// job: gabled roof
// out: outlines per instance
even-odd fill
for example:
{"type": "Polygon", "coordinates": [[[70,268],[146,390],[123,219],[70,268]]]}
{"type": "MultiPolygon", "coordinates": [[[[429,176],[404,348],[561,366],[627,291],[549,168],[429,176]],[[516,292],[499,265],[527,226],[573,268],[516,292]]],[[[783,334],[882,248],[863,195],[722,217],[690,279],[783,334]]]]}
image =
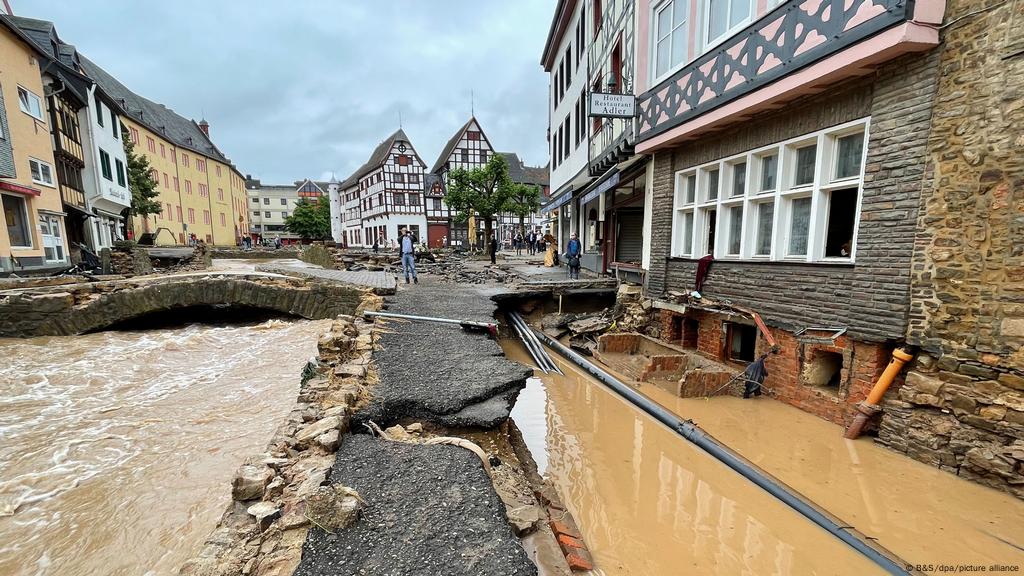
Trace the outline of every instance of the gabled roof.
{"type": "Polygon", "coordinates": [[[77,54],[74,47],[61,41],[52,22],[22,17],[4,15],[7,25],[21,35],[23,39],[28,39],[31,45],[45,57],[59,65],[39,67],[47,74],[59,78],[64,84],[66,91],[78,99],[81,105],[87,104],[88,92],[93,82],[81,72],[76,62],[77,54]]]}
{"type": "Polygon", "coordinates": [[[448,159],[457,145],[463,135],[474,122],[475,118],[471,116],[467,122],[459,128],[451,138],[447,142],[437,160],[429,172],[437,174],[441,168],[448,159]]]}
{"type": "Polygon", "coordinates": [[[326,195],[326,186],[322,186],[318,183],[307,178],[300,181],[295,181],[295,189],[298,193],[308,183],[313,185],[322,195],[326,195]]]}
{"type": "Polygon", "coordinates": [[[411,143],[408,137],[401,128],[375,147],[368,160],[339,185],[341,189],[348,188],[354,185],[362,176],[383,164],[396,141],[403,141],[409,143],[411,148],[411,143]]]}

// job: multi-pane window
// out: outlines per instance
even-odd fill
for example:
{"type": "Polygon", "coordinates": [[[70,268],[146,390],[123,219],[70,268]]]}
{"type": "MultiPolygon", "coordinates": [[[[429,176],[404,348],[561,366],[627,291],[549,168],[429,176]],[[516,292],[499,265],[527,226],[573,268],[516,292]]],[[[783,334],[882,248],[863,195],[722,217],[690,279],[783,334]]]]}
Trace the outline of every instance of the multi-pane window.
{"type": "Polygon", "coordinates": [[[50,215],[41,215],[39,217],[39,222],[44,251],[44,259],[48,262],[57,262],[64,261],[64,244],[61,238],[61,227],[60,218],[50,215]]]}
{"type": "Polygon", "coordinates": [[[32,180],[35,183],[53,187],[55,185],[54,181],[53,168],[50,164],[34,158],[29,158],[30,171],[32,180]]]}
{"type": "Polygon", "coordinates": [[[139,133],[136,128],[132,127],[133,128],[129,128],[130,138],[133,144],[139,144],[139,133]]]}
{"type": "Polygon", "coordinates": [[[104,121],[103,108],[98,91],[94,95],[94,103],[96,111],[97,124],[100,126],[104,126],[104,121]]]}
{"type": "Polygon", "coordinates": [[[731,32],[748,21],[752,12],[752,0],[704,0],[706,27],[705,45],[711,45],[727,36],[731,32]]]}
{"type": "MultiPolygon", "coordinates": [[[[102,177],[113,182],[113,174],[109,154],[105,151],[99,148],[99,154],[102,177]]],[[[155,169],[152,176],[154,181],[159,181],[155,169]]]]}
{"type": "Polygon", "coordinates": [[[655,8],[656,41],[655,54],[655,63],[656,77],[660,77],[676,66],[684,62],[687,56],[687,29],[687,9],[690,2],[682,0],[668,0],[655,8]]]}
{"type": "Polygon", "coordinates": [[[147,148],[151,153],[155,153],[156,151],[156,144],[155,140],[151,137],[147,137],[147,148]]]}
{"type": "MultiPolygon", "coordinates": [[[[115,159],[116,169],[117,181],[120,186],[126,186],[126,182],[125,169],[124,163],[119,159],[115,159]]],[[[165,182],[166,180],[166,174],[165,176],[165,182]]]]}
{"type": "Polygon", "coordinates": [[[676,173],[671,250],[671,256],[696,258],[709,253],[724,259],[794,260],[808,262],[851,260],[855,256],[856,234],[858,225],[868,121],[858,120],[826,130],[687,169],[676,173]]]}

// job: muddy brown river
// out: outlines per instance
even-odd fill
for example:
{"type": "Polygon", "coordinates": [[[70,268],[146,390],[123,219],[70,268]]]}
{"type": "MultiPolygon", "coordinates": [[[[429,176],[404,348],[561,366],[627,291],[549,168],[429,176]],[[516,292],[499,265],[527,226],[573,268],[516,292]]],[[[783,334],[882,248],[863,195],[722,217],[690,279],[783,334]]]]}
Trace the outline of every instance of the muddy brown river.
{"type": "MultiPolygon", "coordinates": [[[[546,479],[553,484],[578,523],[602,575],[707,574],[735,575],[878,574],[883,571],[822,530],[632,406],[593,379],[552,353],[566,376],[536,374],[518,400],[513,416],[546,479]]],[[[732,448],[908,561],[936,567],[929,573],[940,573],[939,565],[970,566],[1003,564],[1024,573],[1024,502],[914,461],[872,443],[869,439],[845,441],[840,428],[771,399],[744,401],[738,398],[680,399],[654,386],[642,385],[640,391],[681,416],[692,419],[732,448]]],[[[519,344],[505,342],[506,354],[525,364],[531,364],[519,344]]]]}
{"type": "Polygon", "coordinates": [[[293,405],[303,364],[316,353],[317,336],[330,322],[270,320],[260,324],[241,326],[198,325],[149,331],[104,332],[82,336],[0,340],[0,526],[0,574],[15,576],[171,575],[201,547],[230,499],[230,477],[245,456],[260,453],[274,430],[293,405]]]}

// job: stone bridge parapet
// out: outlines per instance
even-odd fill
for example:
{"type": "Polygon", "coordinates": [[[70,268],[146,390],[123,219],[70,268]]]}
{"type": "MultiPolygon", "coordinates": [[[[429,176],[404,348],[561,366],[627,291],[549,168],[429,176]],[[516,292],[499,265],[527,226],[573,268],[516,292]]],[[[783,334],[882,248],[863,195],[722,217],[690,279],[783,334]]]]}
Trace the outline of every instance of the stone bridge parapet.
{"type": "Polygon", "coordinates": [[[157,277],[139,277],[131,279],[5,290],[0,292],[0,337],[22,337],[77,334],[101,330],[124,321],[162,311],[192,307],[222,305],[260,308],[309,319],[321,319],[354,312],[364,293],[362,289],[349,285],[269,274],[232,274],[199,273],[157,277]]]}

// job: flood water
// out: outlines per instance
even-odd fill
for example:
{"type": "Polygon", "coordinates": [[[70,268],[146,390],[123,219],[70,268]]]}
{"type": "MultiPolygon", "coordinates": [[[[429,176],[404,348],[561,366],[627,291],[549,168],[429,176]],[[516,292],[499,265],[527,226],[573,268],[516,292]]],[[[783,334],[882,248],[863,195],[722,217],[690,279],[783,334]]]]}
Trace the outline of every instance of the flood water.
{"type": "MultiPolygon", "coordinates": [[[[512,414],[534,456],[580,526],[601,575],[696,574],[877,574],[881,569],[620,398],[604,386],[551,353],[566,376],[536,374],[520,397],[512,414]]],[[[736,398],[680,399],[654,386],[643,386],[641,391],[682,417],[689,418],[746,457],[907,560],[921,564],[1004,564],[1024,568],[1024,555],[1018,547],[1024,542],[1024,504],[1010,496],[967,482],[863,440],[855,442],[842,439],[840,428],[772,400],[745,401],[736,398]]],[[[530,360],[515,342],[504,344],[507,355],[528,365],[530,360]]]]}
{"type": "Polygon", "coordinates": [[[295,401],[302,367],[316,352],[317,337],[330,323],[276,319],[253,325],[193,325],[149,331],[105,332],[80,336],[0,340],[0,549],[0,575],[175,575],[182,562],[199,550],[229,502],[231,475],[246,456],[259,453],[295,401]]]}

